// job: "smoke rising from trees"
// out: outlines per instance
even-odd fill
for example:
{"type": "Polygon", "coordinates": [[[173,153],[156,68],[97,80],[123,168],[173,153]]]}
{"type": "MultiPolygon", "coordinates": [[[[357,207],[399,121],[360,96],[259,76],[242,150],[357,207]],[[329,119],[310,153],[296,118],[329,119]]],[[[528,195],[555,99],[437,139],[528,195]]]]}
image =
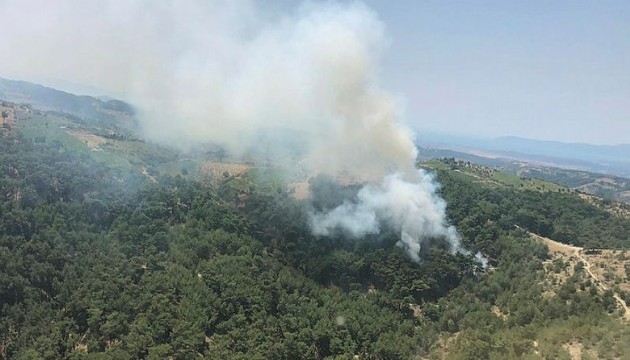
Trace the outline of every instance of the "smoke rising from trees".
{"type": "Polygon", "coordinates": [[[383,225],[393,228],[400,232],[400,238],[398,245],[403,248],[414,261],[419,262],[421,248],[424,240],[431,238],[442,238],[446,239],[454,251],[461,251],[459,238],[454,227],[447,224],[445,217],[446,203],[437,194],[437,185],[429,175],[421,171],[415,181],[407,181],[403,179],[400,173],[386,176],[381,184],[369,184],[363,187],[358,193],[355,201],[346,200],[340,205],[329,211],[312,212],[310,218],[313,232],[318,235],[330,235],[341,228],[352,237],[359,238],[369,234],[375,234],[380,232],[383,225]]]}
{"type": "Polygon", "coordinates": [[[94,85],[124,96],[138,108],[143,131],[148,138],[179,146],[211,141],[220,144],[236,155],[244,153],[251,144],[247,135],[263,128],[291,129],[305,134],[307,153],[304,163],[311,173],[344,174],[368,183],[359,193],[357,203],[347,202],[327,212],[314,212],[310,219],[314,233],[325,236],[338,227],[357,237],[379,231],[381,222],[397,229],[401,233],[400,244],[415,261],[425,239],[437,236],[447,238],[455,250],[459,248],[457,233],[446,221],[444,201],[436,194],[436,185],[430,177],[415,169],[416,151],[411,131],[402,123],[401,101],[379,87],[379,60],[387,45],[384,25],[373,11],[360,3],[306,3],[293,13],[283,14],[258,8],[248,1],[93,1],[64,1],[52,3],[26,0],[2,2],[2,11],[11,21],[0,36],[0,52],[12,55],[0,68],[0,72],[28,79],[50,77],[94,85]]]}

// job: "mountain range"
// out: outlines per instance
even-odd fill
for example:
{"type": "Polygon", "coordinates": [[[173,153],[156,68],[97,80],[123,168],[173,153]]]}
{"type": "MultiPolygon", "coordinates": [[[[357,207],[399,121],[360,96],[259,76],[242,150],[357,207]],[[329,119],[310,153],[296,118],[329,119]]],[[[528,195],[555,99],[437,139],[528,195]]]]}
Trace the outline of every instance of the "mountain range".
{"type": "Polygon", "coordinates": [[[600,145],[580,143],[569,143],[556,141],[538,140],[512,136],[506,136],[488,139],[460,137],[443,134],[430,133],[419,138],[417,142],[420,146],[433,148],[454,150],[475,155],[486,158],[502,158],[561,168],[594,172],[625,177],[630,177],[630,144],[606,145],[600,145]]]}

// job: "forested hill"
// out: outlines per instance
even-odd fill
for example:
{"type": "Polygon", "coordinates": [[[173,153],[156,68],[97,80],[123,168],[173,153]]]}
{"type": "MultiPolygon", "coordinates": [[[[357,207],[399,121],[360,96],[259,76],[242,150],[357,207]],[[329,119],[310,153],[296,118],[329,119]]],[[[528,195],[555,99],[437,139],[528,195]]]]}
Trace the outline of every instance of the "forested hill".
{"type": "Polygon", "coordinates": [[[574,170],[541,164],[534,161],[521,161],[498,157],[484,157],[453,150],[430,148],[419,148],[421,160],[426,161],[433,159],[443,159],[447,158],[492,168],[524,177],[547,181],[585,193],[606,199],[625,203],[630,205],[630,178],[581,170],[574,170]]]}
{"type": "Polygon", "coordinates": [[[122,101],[113,99],[105,101],[91,96],[79,96],[44,86],[24,81],[17,81],[0,78],[0,99],[11,102],[28,104],[40,110],[61,112],[73,115],[92,122],[97,121],[102,124],[106,123],[110,125],[116,124],[130,128],[137,126],[133,121],[134,110],[132,106],[122,101]]]}
{"type": "Polygon", "coordinates": [[[441,162],[424,164],[434,169],[448,204],[448,213],[470,251],[486,253],[492,267],[483,270],[471,256],[451,255],[438,245],[426,253],[421,264],[412,263],[395,244],[398,234],[385,233],[355,242],[342,236],[321,239],[310,234],[301,201],[293,198],[287,185],[274,180],[261,183],[258,175],[278,169],[221,166],[218,174],[203,172],[204,165],[171,150],[158,147],[104,125],[6,103],[2,105],[13,120],[0,129],[0,359],[353,359],[399,359],[436,358],[470,359],[567,358],[570,343],[597,357],[626,358],[630,355],[630,329],[620,318],[622,309],[613,297],[618,293],[629,300],[628,292],[603,290],[580,269],[568,269],[542,244],[515,225],[534,233],[585,246],[628,248],[630,221],[579,198],[574,192],[485,181],[441,162]],[[556,282],[548,281],[550,273],[567,275],[556,282]]]}
{"type": "MultiPolygon", "coordinates": [[[[576,191],[551,183],[540,180],[521,177],[466,162],[449,159],[424,163],[427,168],[438,170],[440,182],[447,190],[444,195],[449,203],[449,213],[456,223],[468,216],[479,216],[478,210],[480,206],[492,214],[500,213],[502,225],[507,227],[516,225],[534,233],[555,239],[567,244],[596,248],[610,248],[627,249],[630,245],[630,206],[591,197],[585,197],[576,191]]],[[[491,227],[473,220],[484,232],[491,227]]]]}

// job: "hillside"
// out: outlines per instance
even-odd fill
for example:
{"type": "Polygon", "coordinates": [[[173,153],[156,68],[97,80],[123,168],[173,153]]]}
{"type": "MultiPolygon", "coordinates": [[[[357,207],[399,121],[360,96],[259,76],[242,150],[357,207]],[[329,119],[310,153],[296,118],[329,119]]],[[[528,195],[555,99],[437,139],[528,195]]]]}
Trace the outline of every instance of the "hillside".
{"type": "MultiPolygon", "coordinates": [[[[387,231],[355,241],[341,233],[333,237],[315,237],[308,228],[307,207],[331,205],[318,198],[295,199],[290,182],[296,170],[262,162],[239,163],[212,146],[187,155],[146,141],[119,125],[7,102],[2,107],[11,113],[12,123],[3,128],[0,142],[0,324],[0,358],[5,359],[191,359],[329,359],[352,358],[375,359],[464,359],[569,358],[577,349],[596,358],[629,358],[630,331],[624,309],[614,296],[627,299],[629,277],[617,268],[589,267],[607,288],[578,271],[569,271],[573,260],[558,257],[534,235],[589,249],[603,249],[622,264],[621,251],[630,248],[630,219],[607,204],[590,201],[564,187],[454,160],[422,163],[439,181],[449,217],[472,255],[450,254],[439,237],[424,253],[420,264],[413,263],[397,245],[398,235],[387,231]],[[483,268],[472,256],[477,250],[489,258],[489,268],[483,268]]],[[[318,177],[306,182],[333,194],[353,194],[358,190],[318,177]]]]}
{"type": "Polygon", "coordinates": [[[573,189],[583,193],[593,195],[605,199],[630,204],[630,178],[585,171],[562,168],[540,164],[535,162],[517,161],[501,157],[492,157],[487,154],[476,155],[453,150],[429,148],[420,148],[420,159],[435,159],[450,158],[473,163],[496,169],[523,177],[542,180],[573,189]]]}
{"type": "Polygon", "coordinates": [[[0,78],[0,99],[11,102],[21,104],[28,104],[42,111],[61,112],[79,117],[86,121],[94,123],[112,125],[116,124],[126,128],[134,128],[136,125],[133,119],[134,110],[130,105],[120,100],[112,99],[105,101],[89,96],[79,96],[25,81],[17,81],[0,78]]]}
{"type": "Polygon", "coordinates": [[[525,163],[542,166],[599,173],[615,176],[630,177],[630,144],[606,145],[599,145],[537,140],[510,136],[488,139],[481,139],[452,136],[441,134],[422,135],[418,141],[418,145],[424,147],[462,153],[488,159],[498,159],[502,161],[525,163]]]}

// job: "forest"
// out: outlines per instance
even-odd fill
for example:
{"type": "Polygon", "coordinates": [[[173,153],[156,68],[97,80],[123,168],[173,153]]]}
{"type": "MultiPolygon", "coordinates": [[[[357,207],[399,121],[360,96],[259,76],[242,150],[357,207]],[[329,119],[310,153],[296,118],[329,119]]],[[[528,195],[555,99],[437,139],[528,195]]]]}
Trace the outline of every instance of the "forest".
{"type": "MultiPolygon", "coordinates": [[[[239,179],[228,177],[213,185],[185,174],[153,174],[155,181],[119,165],[95,160],[94,152],[77,150],[60,141],[18,129],[0,135],[0,359],[396,359],[471,359],[570,358],[564,344],[579,342],[589,357],[622,358],[630,357],[630,330],[610,292],[601,291],[577,268],[565,282],[550,290],[541,284],[547,275],[544,263],[552,258],[546,246],[530,237],[526,231],[583,247],[627,249],[630,243],[630,219],[615,215],[566,191],[539,191],[476,181],[447,167],[432,170],[442,186],[440,192],[448,203],[448,214],[469,250],[487,255],[488,269],[469,256],[449,253],[439,242],[423,253],[422,263],[413,263],[396,244],[398,234],[386,232],[357,241],[340,235],[328,238],[312,236],[303,210],[307,200],[295,200],[283,184],[261,184],[246,175],[239,179]]],[[[328,186],[327,191],[354,191],[318,177],[311,180],[313,193],[328,186]]]]}

